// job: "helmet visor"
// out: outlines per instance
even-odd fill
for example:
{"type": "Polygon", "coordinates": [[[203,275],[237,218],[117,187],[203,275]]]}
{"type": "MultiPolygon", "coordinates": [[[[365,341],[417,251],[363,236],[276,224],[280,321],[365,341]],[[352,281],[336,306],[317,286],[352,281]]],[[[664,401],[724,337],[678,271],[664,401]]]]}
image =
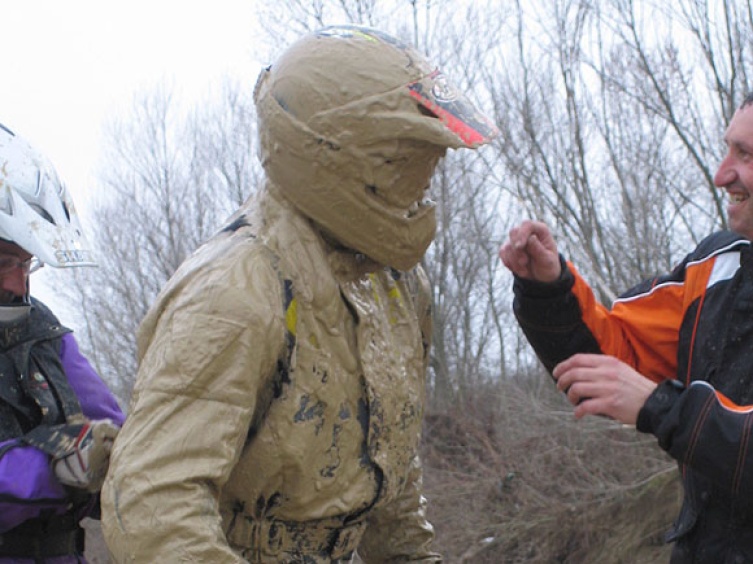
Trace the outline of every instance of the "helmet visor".
{"type": "Polygon", "coordinates": [[[472,148],[488,143],[498,134],[498,129],[489,119],[478,111],[469,100],[452,85],[441,71],[437,69],[428,75],[407,85],[411,97],[438,117],[445,127],[459,137],[465,146],[472,148]]]}

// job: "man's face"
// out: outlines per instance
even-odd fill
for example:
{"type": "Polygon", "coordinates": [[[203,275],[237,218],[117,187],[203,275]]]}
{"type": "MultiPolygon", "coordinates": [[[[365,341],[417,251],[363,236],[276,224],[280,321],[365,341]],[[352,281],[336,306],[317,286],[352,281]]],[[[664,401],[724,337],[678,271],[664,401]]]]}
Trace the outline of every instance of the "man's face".
{"type": "Polygon", "coordinates": [[[713,181],[717,187],[722,188],[727,192],[729,199],[727,210],[730,229],[753,241],[753,182],[753,105],[748,105],[736,111],[725,134],[725,141],[728,147],[728,153],[720,164],[713,181]]]}
{"type": "Polygon", "coordinates": [[[29,261],[33,256],[27,252],[16,244],[4,241],[0,241],[0,303],[11,303],[23,297],[27,291],[27,283],[29,272],[29,261]]]}

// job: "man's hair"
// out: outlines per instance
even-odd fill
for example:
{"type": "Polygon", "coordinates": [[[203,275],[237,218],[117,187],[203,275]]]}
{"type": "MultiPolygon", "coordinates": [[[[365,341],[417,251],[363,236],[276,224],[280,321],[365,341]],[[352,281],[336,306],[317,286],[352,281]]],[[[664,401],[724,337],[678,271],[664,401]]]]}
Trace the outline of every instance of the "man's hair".
{"type": "Polygon", "coordinates": [[[753,105],[753,92],[749,92],[746,96],[741,104],[740,103],[739,109],[742,109],[750,105],[753,105]]]}

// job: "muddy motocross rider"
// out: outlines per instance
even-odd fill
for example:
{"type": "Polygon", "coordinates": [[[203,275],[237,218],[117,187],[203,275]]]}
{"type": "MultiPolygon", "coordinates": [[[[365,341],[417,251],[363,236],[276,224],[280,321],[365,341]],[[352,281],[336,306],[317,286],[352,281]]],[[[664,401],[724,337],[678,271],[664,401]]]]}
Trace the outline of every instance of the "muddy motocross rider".
{"type": "Polygon", "coordinates": [[[433,171],[448,148],[478,147],[496,132],[423,56],[394,38],[372,29],[347,26],[326,28],[299,40],[259,77],[255,93],[266,185],[235,214],[223,230],[190,257],[169,281],[139,329],[140,367],[128,420],[116,444],[103,498],[106,541],[115,562],[348,562],[356,552],[366,562],[406,561],[438,562],[441,558],[429,548],[434,534],[426,518],[418,450],[431,326],[429,287],[419,263],[435,234],[435,210],[425,196],[433,171]]]}

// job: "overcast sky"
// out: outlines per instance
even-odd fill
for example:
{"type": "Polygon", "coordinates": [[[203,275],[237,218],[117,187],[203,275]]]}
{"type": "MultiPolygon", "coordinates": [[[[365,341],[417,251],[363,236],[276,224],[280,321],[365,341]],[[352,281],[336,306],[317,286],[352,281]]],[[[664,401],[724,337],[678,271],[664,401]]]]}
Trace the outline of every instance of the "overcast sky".
{"type": "Polygon", "coordinates": [[[73,193],[77,206],[91,186],[91,174],[98,156],[98,142],[103,121],[106,117],[127,112],[136,93],[145,91],[167,78],[181,97],[199,98],[224,75],[247,77],[252,88],[260,65],[254,61],[254,0],[64,0],[4,0],[1,9],[0,58],[0,121],[27,139],[49,156],[73,193]]]}
{"type": "MultiPolygon", "coordinates": [[[[226,75],[247,80],[252,89],[260,66],[254,59],[256,49],[254,16],[256,0],[3,0],[0,12],[0,122],[24,137],[50,158],[73,194],[74,201],[85,219],[87,194],[92,188],[99,155],[98,147],[103,122],[109,117],[128,113],[135,95],[168,80],[177,95],[188,101],[201,98],[226,75]]],[[[33,278],[33,293],[47,302],[55,301],[45,287],[44,269],[33,278]]]]}

